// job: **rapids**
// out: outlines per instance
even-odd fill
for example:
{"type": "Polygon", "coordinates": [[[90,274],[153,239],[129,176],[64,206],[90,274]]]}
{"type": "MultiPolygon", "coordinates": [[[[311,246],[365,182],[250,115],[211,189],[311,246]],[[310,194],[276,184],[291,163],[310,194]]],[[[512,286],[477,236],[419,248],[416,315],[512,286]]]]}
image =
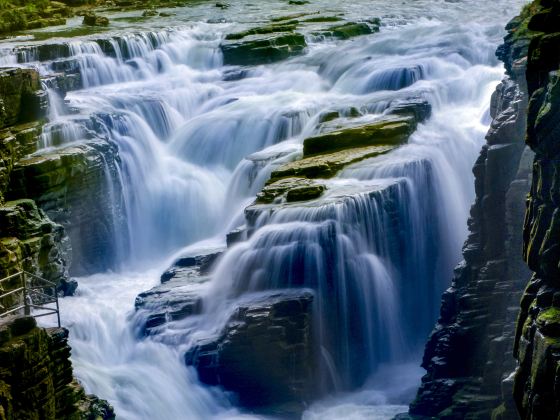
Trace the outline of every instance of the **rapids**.
{"type": "Polygon", "coordinates": [[[488,127],[490,97],[504,70],[494,55],[507,20],[519,10],[523,0],[461,0],[351,1],[316,0],[306,6],[289,6],[283,1],[252,2],[243,0],[222,11],[204,1],[175,11],[176,16],[158,19],[154,27],[116,15],[116,31],[71,38],[63,30],[37,31],[34,39],[0,41],[0,65],[36,65],[46,77],[53,70],[51,61],[39,63],[35,46],[49,38],[69,43],[69,57],[78,65],[85,87],[61,98],[49,88],[50,116],[40,141],[43,148],[56,148],[94,135],[116,143],[120,156],[117,196],[106,199],[123,201],[126,224],[115,224],[114,243],[118,262],[113,271],[79,279],[78,295],[61,300],[62,323],[69,328],[75,371],[87,390],[110,402],[121,419],[166,419],[255,418],[230,404],[227,393],[202,385],[180,357],[193,340],[221,328],[234,300],[246,293],[283,287],[307,287],[317,290],[316,328],[322,348],[320,388],[324,397],[303,413],[303,419],[387,419],[406,410],[423,371],[419,367],[424,342],[437,316],[441,296],[459,259],[474,191],[472,169],[488,127]],[[225,246],[225,234],[244,223],[244,209],[252,202],[276,166],[300,158],[303,139],[315,133],[322,112],[357,109],[365,120],[381,115],[393,99],[420,97],[430,101],[433,116],[418,128],[408,144],[386,155],[355,164],[328,181],[329,192],[311,205],[282,207],[257,217],[253,237],[227,250],[204,290],[205,314],[171,327],[161,337],[142,339],[137,337],[133,304],[137,294],[157,284],[161,273],[179,253],[194,253],[225,246]],[[381,17],[381,32],[344,41],[333,41],[307,34],[308,48],[303,55],[275,64],[238,69],[224,66],[219,46],[224,35],[284,14],[318,10],[331,14],[343,13],[346,20],[381,17]],[[108,56],[95,39],[106,37],[116,54],[108,56]],[[11,49],[23,46],[28,49],[16,56],[11,49]]]}

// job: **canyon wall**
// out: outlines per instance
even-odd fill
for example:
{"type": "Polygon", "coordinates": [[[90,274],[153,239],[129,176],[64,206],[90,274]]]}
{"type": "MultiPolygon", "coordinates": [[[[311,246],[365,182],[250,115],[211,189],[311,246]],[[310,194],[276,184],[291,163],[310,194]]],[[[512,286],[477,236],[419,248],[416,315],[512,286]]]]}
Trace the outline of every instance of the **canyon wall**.
{"type": "Polygon", "coordinates": [[[551,419],[560,417],[560,158],[560,31],[560,1],[544,0],[533,4],[533,15],[528,23],[531,39],[528,51],[527,68],[527,80],[530,99],[528,110],[526,143],[536,152],[533,167],[533,181],[527,203],[527,211],[523,235],[523,256],[528,266],[534,273],[523,295],[516,331],[514,353],[519,363],[514,380],[514,397],[522,419],[551,419]]]}
{"type": "Polygon", "coordinates": [[[560,213],[560,168],[559,164],[560,106],[560,33],[556,32],[560,21],[560,1],[543,0],[530,3],[506,27],[508,34],[496,54],[505,64],[507,76],[495,92],[492,102],[492,124],[484,147],[474,168],[476,195],[469,222],[470,235],[463,249],[464,261],[457,267],[452,285],[443,295],[440,317],[427,343],[423,363],[427,371],[416,399],[411,405],[410,414],[414,419],[426,416],[446,419],[480,418],[505,419],[553,419],[560,414],[560,322],[560,213]],[[529,284],[522,294],[529,277],[529,284]]]}
{"type": "MultiPolygon", "coordinates": [[[[48,165],[50,170],[23,172],[24,168],[37,167],[42,160],[37,149],[48,109],[47,93],[42,88],[39,74],[33,69],[10,68],[0,70],[0,281],[0,295],[21,287],[21,276],[4,279],[23,270],[56,283],[58,294],[71,295],[78,285],[69,276],[68,271],[72,255],[70,239],[63,225],[53,222],[48,213],[72,212],[71,192],[66,184],[62,189],[61,199],[51,212],[49,206],[56,196],[52,192],[42,201],[32,199],[41,197],[31,193],[45,185],[57,185],[64,181],[67,173],[86,182],[90,179],[82,174],[96,162],[88,155],[82,165],[48,165]],[[17,184],[27,184],[26,190],[18,192],[17,184]],[[34,162],[25,165],[21,162],[34,162]]],[[[0,322],[0,420],[23,419],[114,419],[113,409],[106,402],[85,393],[73,376],[67,330],[62,328],[45,329],[37,327],[35,319],[31,317],[1,317],[0,322]]],[[[16,293],[0,298],[0,312],[5,312],[21,303],[21,295],[16,293]]],[[[87,194],[89,190],[83,189],[82,194],[87,194]]]]}
{"type": "Polygon", "coordinates": [[[67,342],[68,332],[65,328],[44,329],[37,327],[35,319],[31,317],[22,317],[9,320],[3,319],[0,323],[0,419],[5,420],[20,419],[33,420],[37,419],[52,420],[56,419],[81,420],[105,420],[114,419],[113,408],[107,403],[91,395],[86,395],[81,385],[73,378],[70,357],[70,348],[67,342]]]}

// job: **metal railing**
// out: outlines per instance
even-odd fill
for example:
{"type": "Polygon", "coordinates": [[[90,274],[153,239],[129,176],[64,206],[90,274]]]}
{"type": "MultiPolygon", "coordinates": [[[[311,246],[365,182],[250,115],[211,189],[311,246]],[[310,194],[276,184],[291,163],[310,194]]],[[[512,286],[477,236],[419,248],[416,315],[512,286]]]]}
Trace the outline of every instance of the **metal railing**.
{"type": "Polygon", "coordinates": [[[30,315],[36,318],[51,315],[56,315],[58,326],[61,327],[57,288],[56,284],[41,277],[25,271],[21,271],[0,280],[0,311],[0,317],[5,317],[11,315],[30,315]],[[2,284],[13,280],[19,277],[20,281],[19,286],[4,293],[2,284]],[[10,306],[9,302],[10,300],[15,301],[10,306]],[[48,306],[54,304],[54,307],[48,306]]]}

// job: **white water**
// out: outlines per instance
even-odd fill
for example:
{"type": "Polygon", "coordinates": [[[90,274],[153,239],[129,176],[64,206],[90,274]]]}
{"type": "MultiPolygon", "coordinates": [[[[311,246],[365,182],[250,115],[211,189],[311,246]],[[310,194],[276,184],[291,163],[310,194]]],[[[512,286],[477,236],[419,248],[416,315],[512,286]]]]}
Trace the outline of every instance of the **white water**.
{"type": "MultiPolygon", "coordinates": [[[[322,10],[344,11],[350,16],[381,16],[385,25],[380,33],[343,42],[322,41],[312,44],[306,54],[278,64],[248,69],[248,78],[225,81],[229,69],[223,67],[218,46],[224,33],[244,24],[193,23],[173,30],[113,38],[116,59],[105,55],[95,41],[72,41],[71,48],[88,88],[67,94],[65,104],[52,98],[51,123],[42,139],[44,147],[56,147],[97,134],[118,144],[121,160],[119,177],[124,193],[127,227],[115,235],[121,262],[117,272],[81,278],[78,296],[62,300],[63,321],[70,329],[75,369],[87,390],[109,400],[123,419],[197,419],[241,417],[223,393],[198,384],[195,373],[184,367],[180,356],[192,338],[187,331],[172,332],[185,345],[173,346],[135,337],[131,314],[135,295],[157,284],[159,275],[179,249],[189,245],[194,249],[223,243],[227,232],[243,223],[243,211],[263,185],[274,166],[299,156],[303,139],[317,130],[316,123],[321,112],[355,107],[365,114],[379,115],[394,99],[422,96],[431,102],[434,114],[412,137],[410,143],[386,156],[358,163],[328,182],[330,190],[319,202],[307,207],[290,206],[258,219],[255,236],[226,253],[205,293],[207,314],[189,325],[199,337],[219,327],[233,300],[245,292],[282,287],[305,286],[317,289],[317,328],[325,354],[321,362],[325,392],[337,392],[316,403],[304,415],[304,419],[387,418],[405,410],[421,372],[418,368],[422,346],[438,312],[440,294],[448,282],[466,235],[466,221],[473,196],[472,167],[487,131],[489,98],[503,71],[493,56],[506,20],[518,10],[522,0],[447,2],[435,0],[407,1],[395,7],[394,2],[354,2],[350,5],[331,4],[325,0],[322,10]],[[350,331],[359,331],[356,348],[350,331]],[[329,282],[336,284],[335,293],[325,286],[329,282]]],[[[265,10],[240,2],[224,13],[235,22],[250,22],[263,16],[289,14],[281,4],[272,2],[265,10]]],[[[202,5],[192,14],[216,13],[202,5]]],[[[6,55],[2,62],[13,63],[15,58],[6,55]]],[[[49,72],[49,63],[41,65],[42,72],[49,72]]]]}

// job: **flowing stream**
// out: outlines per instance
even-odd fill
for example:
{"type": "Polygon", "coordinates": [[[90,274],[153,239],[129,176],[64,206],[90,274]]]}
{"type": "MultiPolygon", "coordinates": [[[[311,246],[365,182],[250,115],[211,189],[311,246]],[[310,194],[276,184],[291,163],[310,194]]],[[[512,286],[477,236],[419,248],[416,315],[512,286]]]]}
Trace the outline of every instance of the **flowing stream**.
{"type": "MultiPolygon", "coordinates": [[[[504,71],[494,55],[507,20],[519,10],[523,0],[427,0],[339,2],[320,0],[298,7],[276,0],[257,2],[242,0],[221,11],[211,2],[173,10],[176,16],[145,22],[131,20],[126,13],[115,17],[117,31],[69,39],[70,56],[78,67],[86,88],[69,92],[63,100],[50,90],[50,118],[41,140],[43,148],[57,148],[93,135],[111,140],[119,149],[118,189],[108,198],[123,207],[125,223],[115,224],[114,251],[118,262],[113,271],[80,278],[77,296],[61,300],[62,322],[69,328],[75,371],[87,390],[111,401],[120,419],[164,419],[257,418],[231,405],[225,392],[199,384],[196,373],[183,364],[182,355],[193,339],[221,327],[233,300],[249,292],[304,286],[317,291],[317,329],[324,354],[320,361],[323,397],[304,412],[303,419],[387,419],[406,410],[422,375],[420,363],[423,346],[438,313],[440,298],[459,259],[474,191],[472,169],[488,129],[490,97],[504,71]],[[333,110],[367,121],[379,117],[395,99],[424,98],[432,105],[432,115],[412,136],[408,144],[392,152],[348,167],[328,182],[328,192],[310,205],[279,207],[275,212],[258,215],[255,234],[226,252],[203,291],[206,312],[184,324],[172,326],[160,338],[137,338],[133,304],[137,294],[158,284],[161,272],[185,249],[193,254],[225,246],[225,234],[245,223],[243,210],[250,205],[275,167],[301,157],[303,140],[316,132],[320,115],[333,110]],[[306,32],[308,47],[302,55],[274,64],[240,68],[224,66],[219,46],[225,34],[280,16],[317,10],[330,15],[343,14],[347,20],[381,17],[381,32],[344,41],[325,39],[306,32]],[[106,37],[116,54],[108,55],[94,39],[106,37]]],[[[14,46],[33,45],[54,34],[59,41],[71,33],[38,31],[34,40],[16,40],[0,43],[0,64],[15,64],[18,59],[8,51],[14,46]]],[[[51,71],[52,63],[37,63],[32,47],[23,65],[37,65],[45,75],[51,71]]]]}

